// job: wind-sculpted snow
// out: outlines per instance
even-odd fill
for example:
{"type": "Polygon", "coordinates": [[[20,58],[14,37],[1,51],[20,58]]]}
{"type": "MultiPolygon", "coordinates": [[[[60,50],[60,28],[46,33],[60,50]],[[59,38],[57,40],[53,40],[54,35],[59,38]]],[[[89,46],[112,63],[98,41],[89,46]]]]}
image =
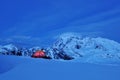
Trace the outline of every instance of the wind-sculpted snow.
{"type": "MultiPolygon", "coordinates": [[[[95,37],[83,36],[79,34],[75,33],[67,33],[60,35],[57,40],[51,47],[45,48],[44,49],[46,53],[46,55],[50,57],[51,59],[55,59],[72,60],[76,60],[81,62],[96,63],[115,64],[119,64],[120,62],[120,44],[112,40],[107,39],[99,37],[95,37]]],[[[26,48],[19,48],[13,45],[8,45],[4,46],[1,46],[0,51],[1,54],[8,55],[26,56],[30,56],[38,50],[42,50],[41,49],[40,47],[26,48]]]]}

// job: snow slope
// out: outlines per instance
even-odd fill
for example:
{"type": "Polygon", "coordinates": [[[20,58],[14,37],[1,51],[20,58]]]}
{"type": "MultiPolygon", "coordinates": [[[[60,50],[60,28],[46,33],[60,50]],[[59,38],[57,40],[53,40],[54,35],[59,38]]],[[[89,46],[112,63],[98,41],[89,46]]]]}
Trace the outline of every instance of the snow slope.
{"type": "Polygon", "coordinates": [[[7,71],[5,69],[5,72],[0,74],[0,80],[120,80],[120,75],[119,77],[120,71],[120,66],[104,65],[99,65],[86,63],[82,63],[69,61],[59,61],[51,60],[35,59],[19,57],[7,56],[0,56],[0,68],[1,66],[4,67],[6,69],[7,69],[11,66],[14,66],[7,71]]]}

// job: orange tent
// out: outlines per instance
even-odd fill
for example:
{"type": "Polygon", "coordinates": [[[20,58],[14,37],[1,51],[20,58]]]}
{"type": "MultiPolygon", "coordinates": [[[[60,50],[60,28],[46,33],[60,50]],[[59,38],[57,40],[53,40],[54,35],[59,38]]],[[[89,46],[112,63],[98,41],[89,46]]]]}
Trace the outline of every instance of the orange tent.
{"type": "Polygon", "coordinates": [[[37,51],[30,57],[39,58],[43,58],[47,55],[44,54],[46,53],[41,50],[37,51]]]}

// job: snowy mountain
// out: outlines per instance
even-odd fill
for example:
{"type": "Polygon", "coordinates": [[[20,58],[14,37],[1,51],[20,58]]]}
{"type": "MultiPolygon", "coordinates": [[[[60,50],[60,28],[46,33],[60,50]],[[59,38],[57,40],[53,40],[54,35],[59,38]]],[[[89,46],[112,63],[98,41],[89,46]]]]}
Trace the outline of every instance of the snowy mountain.
{"type": "Polygon", "coordinates": [[[0,0],[0,80],[120,80],[120,36],[119,38],[120,30],[120,0],[0,0]],[[74,33],[66,33],[68,32],[76,32],[74,33]],[[37,57],[40,56],[42,57],[37,57]]]}
{"type": "Polygon", "coordinates": [[[22,47],[24,48],[18,47],[12,44],[7,44],[9,45],[1,46],[0,49],[0,54],[6,55],[10,55],[23,56],[30,56],[35,52],[38,50],[42,49],[39,47],[26,48],[22,47]]]}
{"type": "MultiPolygon", "coordinates": [[[[104,64],[102,63],[109,64],[119,64],[120,62],[120,44],[112,40],[107,39],[99,37],[95,37],[83,36],[77,33],[65,33],[61,35],[60,35],[57,40],[51,47],[45,48],[44,48],[46,55],[47,56],[53,59],[57,59],[70,60],[76,60],[81,62],[96,63],[100,63],[104,64]]],[[[41,48],[40,47],[24,48],[19,48],[11,44],[10,45],[6,45],[0,48],[0,53],[5,55],[9,55],[24,56],[30,56],[36,52],[37,50],[41,50],[41,48]]]]}
{"type": "Polygon", "coordinates": [[[18,48],[12,44],[8,44],[10,45],[1,46],[0,49],[0,53],[6,55],[16,55],[16,53],[18,50],[18,48]]]}
{"type": "Polygon", "coordinates": [[[112,63],[116,62],[120,62],[120,44],[112,40],[107,39],[98,37],[94,38],[86,36],[84,36],[74,33],[64,33],[66,34],[62,34],[58,39],[48,51],[51,57],[55,58],[56,59],[62,58],[63,59],[79,59],[81,62],[81,60],[85,62],[92,62],[94,63],[99,62],[103,62],[107,63],[111,62],[112,63]]]}

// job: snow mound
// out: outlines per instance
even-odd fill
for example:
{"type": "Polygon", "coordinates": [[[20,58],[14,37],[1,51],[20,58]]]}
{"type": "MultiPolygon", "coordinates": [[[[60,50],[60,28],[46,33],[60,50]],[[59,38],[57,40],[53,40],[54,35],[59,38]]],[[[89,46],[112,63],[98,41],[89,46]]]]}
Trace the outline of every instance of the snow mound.
{"type": "Polygon", "coordinates": [[[73,59],[77,59],[87,62],[120,62],[120,44],[112,40],[107,39],[99,37],[94,38],[85,36],[83,36],[76,34],[68,33],[66,34],[62,34],[55,43],[54,43],[52,47],[48,49],[48,55],[52,57],[52,58],[59,59],[65,59],[69,60],[73,59]]]}

